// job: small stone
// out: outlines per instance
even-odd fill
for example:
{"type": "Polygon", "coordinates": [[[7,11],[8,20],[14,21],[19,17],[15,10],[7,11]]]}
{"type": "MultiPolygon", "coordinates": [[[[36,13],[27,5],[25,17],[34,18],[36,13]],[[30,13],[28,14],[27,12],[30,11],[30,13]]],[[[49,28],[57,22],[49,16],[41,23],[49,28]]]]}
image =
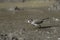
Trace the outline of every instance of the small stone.
{"type": "Polygon", "coordinates": [[[12,40],[18,40],[18,38],[14,37],[12,37],[12,40]]]}
{"type": "Polygon", "coordinates": [[[52,37],[47,37],[48,39],[52,37]]]}
{"type": "Polygon", "coordinates": [[[8,36],[6,33],[5,36],[8,36]]]}
{"type": "Polygon", "coordinates": [[[39,30],[34,30],[37,31],[39,30]]]}
{"type": "Polygon", "coordinates": [[[2,33],[1,36],[4,36],[2,33]]]}
{"type": "Polygon", "coordinates": [[[60,38],[57,39],[60,40],[60,38]]]}
{"type": "Polygon", "coordinates": [[[48,34],[51,32],[46,32],[48,34]]]}

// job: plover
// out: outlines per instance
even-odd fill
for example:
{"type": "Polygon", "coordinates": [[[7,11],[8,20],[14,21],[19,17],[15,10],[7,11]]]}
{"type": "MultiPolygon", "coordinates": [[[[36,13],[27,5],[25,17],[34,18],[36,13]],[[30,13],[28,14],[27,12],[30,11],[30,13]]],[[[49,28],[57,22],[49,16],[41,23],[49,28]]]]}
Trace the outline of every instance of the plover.
{"type": "Polygon", "coordinates": [[[41,28],[41,24],[48,19],[50,18],[45,18],[41,20],[35,19],[36,20],[32,19],[28,20],[28,24],[29,23],[35,26],[40,26],[41,28]]]}

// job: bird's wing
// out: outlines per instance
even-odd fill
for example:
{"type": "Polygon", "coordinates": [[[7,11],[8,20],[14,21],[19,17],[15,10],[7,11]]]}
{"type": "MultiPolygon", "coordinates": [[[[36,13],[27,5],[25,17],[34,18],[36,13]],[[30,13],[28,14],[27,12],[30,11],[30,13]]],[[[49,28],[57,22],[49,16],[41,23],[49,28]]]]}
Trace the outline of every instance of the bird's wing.
{"type": "Polygon", "coordinates": [[[40,24],[44,21],[40,20],[35,20],[34,23],[36,24],[40,24]]]}
{"type": "Polygon", "coordinates": [[[33,20],[35,24],[40,24],[47,20],[48,19],[50,18],[43,18],[45,19],[37,20],[39,19],[33,20]]]}

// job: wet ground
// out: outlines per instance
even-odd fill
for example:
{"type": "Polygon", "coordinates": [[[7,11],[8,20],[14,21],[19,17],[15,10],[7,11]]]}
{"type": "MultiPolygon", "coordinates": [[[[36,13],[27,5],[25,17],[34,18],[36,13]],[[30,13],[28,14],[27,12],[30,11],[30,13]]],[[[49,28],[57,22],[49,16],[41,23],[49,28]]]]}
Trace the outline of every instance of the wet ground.
{"type": "Polygon", "coordinates": [[[56,23],[53,23],[52,21],[52,25],[57,24],[57,25],[47,28],[38,28],[32,25],[27,23],[27,21],[29,18],[38,19],[42,19],[48,17],[55,17],[60,19],[60,12],[56,12],[52,11],[54,12],[49,12],[48,10],[42,9],[23,9],[25,10],[21,10],[17,12],[13,11],[1,10],[0,11],[0,38],[1,40],[5,40],[4,38],[6,38],[6,40],[12,40],[14,39],[12,39],[13,37],[18,38],[14,40],[59,40],[60,40],[60,22],[56,23]],[[3,37],[2,39],[1,36],[3,33],[4,35],[7,34],[7,37],[3,36],[3,37]]]}

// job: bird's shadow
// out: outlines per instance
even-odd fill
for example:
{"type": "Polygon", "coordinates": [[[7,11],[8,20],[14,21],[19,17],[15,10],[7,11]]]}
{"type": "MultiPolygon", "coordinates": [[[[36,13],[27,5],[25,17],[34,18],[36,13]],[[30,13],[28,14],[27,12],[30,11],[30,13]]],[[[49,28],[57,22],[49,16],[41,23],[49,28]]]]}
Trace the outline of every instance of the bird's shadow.
{"type": "Polygon", "coordinates": [[[44,29],[54,27],[52,26],[43,26],[39,27],[36,28],[40,29],[44,29]]]}

